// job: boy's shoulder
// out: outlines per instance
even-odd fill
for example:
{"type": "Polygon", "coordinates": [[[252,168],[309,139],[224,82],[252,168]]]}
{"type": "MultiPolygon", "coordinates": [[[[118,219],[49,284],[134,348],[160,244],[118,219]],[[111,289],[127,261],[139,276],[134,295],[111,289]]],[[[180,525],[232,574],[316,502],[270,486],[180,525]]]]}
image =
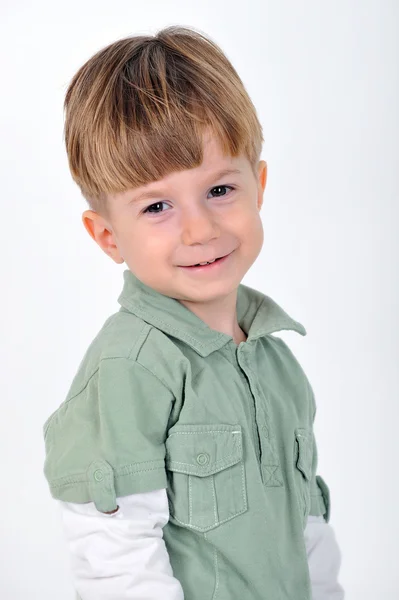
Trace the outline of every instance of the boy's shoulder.
{"type": "Polygon", "coordinates": [[[79,369],[84,377],[89,375],[90,370],[96,369],[102,360],[119,359],[125,359],[130,361],[137,362],[150,371],[156,370],[161,358],[170,359],[171,355],[177,355],[178,349],[166,334],[135,314],[122,308],[117,312],[111,315],[105,322],[87,349],[79,369]]]}
{"type": "Polygon", "coordinates": [[[172,381],[170,364],[175,364],[181,353],[173,342],[161,331],[134,314],[122,308],[108,317],[87,348],[78,366],[65,398],[56,411],[52,413],[44,425],[44,431],[53,415],[68,402],[82,394],[85,390],[89,389],[89,382],[97,376],[101,365],[106,362],[115,364],[115,369],[107,367],[107,373],[120,371],[122,365],[126,365],[127,370],[132,363],[137,363],[141,371],[148,374],[148,378],[156,379],[170,389],[172,381]]]}
{"type": "Polygon", "coordinates": [[[109,511],[115,508],[115,497],[137,492],[167,487],[164,466],[164,450],[160,440],[164,437],[175,398],[167,379],[167,352],[171,351],[171,342],[160,331],[133,314],[121,310],[107,319],[88,347],[78,368],[66,397],[45,421],[43,430],[46,452],[44,471],[54,498],[72,502],[84,502],[95,501],[98,510],[109,511]]]}
{"type": "Polygon", "coordinates": [[[142,359],[143,349],[150,344],[161,347],[168,344],[168,338],[161,331],[157,330],[150,324],[135,314],[123,308],[108,317],[88,347],[85,354],[82,362],[86,361],[94,366],[99,364],[102,360],[123,358],[134,361],[142,359]]]}

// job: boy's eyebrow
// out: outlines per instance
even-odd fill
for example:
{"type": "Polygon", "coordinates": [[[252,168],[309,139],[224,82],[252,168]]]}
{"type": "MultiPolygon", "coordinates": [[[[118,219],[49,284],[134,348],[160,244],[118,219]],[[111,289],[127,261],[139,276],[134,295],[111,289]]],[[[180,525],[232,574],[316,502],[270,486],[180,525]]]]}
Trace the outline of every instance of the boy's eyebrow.
{"type": "MultiPolygon", "coordinates": [[[[143,200],[161,196],[166,194],[163,193],[162,190],[153,190],[151,191],[144,192],[134,197],[128,201],[128,204],[132,204],[143,200]]],[[[229,174],[240,174],[242,170],[238,169],[234,169],[230,168],[231,169],[226,169],[217,172],[213,174],[210,178],[210,180],[214,180],[222,177],[229,174]]]]}

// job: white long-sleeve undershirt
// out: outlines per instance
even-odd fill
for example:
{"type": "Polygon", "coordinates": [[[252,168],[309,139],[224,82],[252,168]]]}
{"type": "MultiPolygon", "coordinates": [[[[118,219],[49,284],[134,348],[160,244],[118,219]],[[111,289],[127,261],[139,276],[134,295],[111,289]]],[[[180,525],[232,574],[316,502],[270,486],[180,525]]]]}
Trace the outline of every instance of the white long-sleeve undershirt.
{"type": "MultiPolygon", "coordinates": [[[[118,511],[111,514],[99,512],[93,502],[81,504],[59,501],[63,530],[69,549],[71,572],[75,588],[82,600],[178,600],[184,600],[184,594],[180,583],[173,575],[168,553],[164,542],[162,529],[169,520],[169,509],[166,488],[117,498],[118,511]]],[[[332,527],[321,517],[309,516],[304,533],[312,590],[312,600],[343,600],[344,592],[337,580],[341,562],[341,554],[332,527]]]]}

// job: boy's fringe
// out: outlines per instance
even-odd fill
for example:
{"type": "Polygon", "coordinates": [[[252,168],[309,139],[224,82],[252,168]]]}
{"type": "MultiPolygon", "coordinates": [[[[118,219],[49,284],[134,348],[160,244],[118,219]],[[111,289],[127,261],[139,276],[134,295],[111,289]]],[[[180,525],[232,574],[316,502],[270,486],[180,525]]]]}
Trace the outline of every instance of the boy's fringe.
{"type": "Polygon", "coordinates": [[[65,141],[71,174],[92,209],[107,214],[107,196],[156,181],[175,171],[199,167],[203,157],[203,136],[208,130],[216,136],[224,154],[235,157],[243,153],[248,159],[255,175],[263,141],[262,129],[253,104],[233,66],[218,46],[202,33],[191,28],[171,26],[161,30],[154,36],[138,36],[121,39],[105,47],[89,59],[77,72],[69,85],[65,99],[65,141]]]}

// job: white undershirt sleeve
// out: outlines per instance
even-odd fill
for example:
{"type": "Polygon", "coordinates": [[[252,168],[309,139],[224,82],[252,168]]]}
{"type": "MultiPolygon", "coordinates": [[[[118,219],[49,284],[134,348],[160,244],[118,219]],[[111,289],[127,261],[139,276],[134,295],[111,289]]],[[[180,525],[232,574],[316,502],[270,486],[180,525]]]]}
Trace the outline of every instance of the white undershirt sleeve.
{"type": "MultiPolygon", "coordinates": [[[[72,576],[75,587],[82,600],[178,600],[185,600],[181,584],[173,575],[168,553],[163,538],[162,529],[169,519],[169,509],[166,488],[117,498],[118,511],[112,514],[100,513],[92,502],[81,504],[58,501],[60,507],[64,534],[69,547],[72,576]]],[[[309,516],[304,533],[312,590],[312,600],[344,600],[344,590],[337,581],[341,562],[341,554],[332,527],[321,517],[309,516]]]]}
{"type": "Polygon", "coordinates": [[[341,563],[341,553],[337,543],[334,531],[330,524],[326,522],[323,516],[313,516],[309,515],[304,533],[312,591],[312,600],[344,600],[344,591],[338,581],[338,576],[341,563]]]}
{"type": "Polygon", "coordinates": [[[145,492],[117,498],[118,510],[112,514],[100,513],[92,502],[83,504],[70,503],[57,500],[60,507],[64,534],[69,548],[71,570],[73,582],[81,600],[180,600],[184,599],[183,591],[179,581],[173,575],[168,553],[164,542],[162,529],[169,519],[169,510],[166,489],[145,492]]]}

